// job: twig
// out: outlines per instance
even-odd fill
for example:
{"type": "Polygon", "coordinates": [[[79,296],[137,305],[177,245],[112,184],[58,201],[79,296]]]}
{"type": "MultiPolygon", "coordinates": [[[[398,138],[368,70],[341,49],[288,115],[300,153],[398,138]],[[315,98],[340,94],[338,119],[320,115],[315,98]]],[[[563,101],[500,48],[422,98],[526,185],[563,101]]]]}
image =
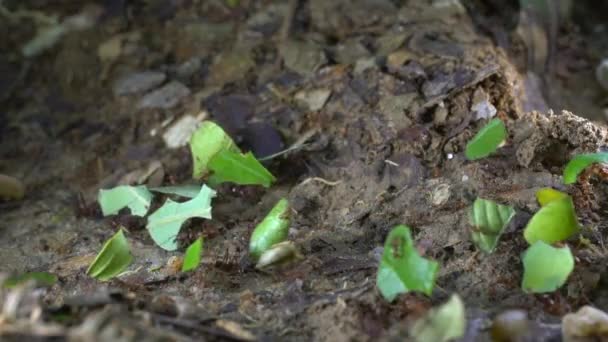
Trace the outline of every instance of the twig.
{"type": "Polygon", "coordinates": [[[305,179],[302,183],[301,181],[300,185],[302,185],[315,181],[320,182],[329,186],[335,186],[341,183],[342,182],[341,180],[335,181],[331,181],[318,177],[313,177],[305,179]]]}
{"type": "Polygon", "coordinates": [[[301,148],[307,146],[305,143],[309,139],[315,134],[316,134],[317,130],[313,129],[306,132],[295,142],[288,148],[286,149],[271,155],[261,158],[257,160],[262,161],[270,160],[290,152],[301,148]]]}

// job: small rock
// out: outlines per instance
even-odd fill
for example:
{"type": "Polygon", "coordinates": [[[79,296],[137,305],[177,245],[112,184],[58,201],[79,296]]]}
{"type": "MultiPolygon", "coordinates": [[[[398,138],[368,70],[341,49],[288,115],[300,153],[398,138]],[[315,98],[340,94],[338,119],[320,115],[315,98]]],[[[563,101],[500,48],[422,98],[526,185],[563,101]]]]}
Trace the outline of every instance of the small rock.
{"type": "Polygon", "coordinates": [[[590,306],[583,306],[578,312],[565,315],[562,320],[562,333],[565,342],[581,342],[604,341],[608,340],[608,314],[590,306]]]}
{"type": "Polygon", "coordinates": [[[412,103],[417,97],[417,93],[408,93],[403,95],[393,96],[386,96],[381,99],[378,104],[378,109],[392,124],[397,130],[404,129],[412,125],[412,121],[405,114],[410,107],[412,103]]]}
{"type": "Polygon", "coordinates": [[[431,197],[431,203],[435,206],[441,206],[446,203],[447,203],[450,198],[451,194],[450,186],[447,184],[443,183],[438,185],[432,190],[431,197]]]}
{"type": "Polygon", "coordinates": [[[436,125],[441,125],[445,124],[448,115],[448,111],[443,101],[441,101],[437,106],[435,109],[433,116],[433,123],[436,125]]]}
{"type": "Polygon", "coordinates": [[[370,57],[370,52],[361,41],[361,39],[349,39],[337,45],[333,50],[334,58],[336,61],[342,64],[353,64],[359,59],[363,58],[370,57]]]}
{"type": "Polygon", "coordinates": [[[488,119],[494,117],[497,111],[495,107],[491,104],[489,95],[480,87],[475,90],[472,103],[471,110],[473,112],[474,120],[488,119]]]}
{"type": "Polygon", "coordinates": [[[138,105],[138,109],[153,108],[168,109],[177,105],[182,99],[190,94],[190,90],[180,82],[172,81],[164,86],[145,95],[140,101],[138,105]]]}
{"type": "Polygon", "coordinates": [[[113,84],[113,92],[115,96],[120,96],[144,92],[154,88],[164,82],[166,78],[165,74],[161,72],[149,71],[145,71],[143,72],[138,72],[127,75],[120,78],[113,84]]]}
{"type": "Polygon", "coordinates": [[[608,91],[608,59],[603,59],[596,69],[596,78],[597,80],[604,89],[608,91]]]}
{"type": "Polygon", "coordinates": [[[323,108],[331,94],[331,90],[327,89],[316,89],[308,91],[303,90],[296,93],[295,98],[296,100],[304,105],[311,111],[317,111],[323,108]]]}
{"type": "Polygon", "coordinates": [[[201,59],[197,57],[192,57],[178,66],[175,71],[178,78],[182,80],[187,80],[198,71],[201,69],[202,63],[201,59]]]}
{"type": "Polygon", "coordinates": [[[210,68],[210,71],[208,79],[210,85],[221,85],[237,81],[244,78],[244,77],[255,65],[255,61],[253,60],[249,51],[238,51],[236,50],[216,56],[214,62],[210,68]]]}
{"type": "Polygon", "coordinates": [[[281,45],[279,50],[286,67],[304,76],[311,76],[318,68],[327,63],[327,59],[323,50],[316,44],[312,42],[307,42],[293,41],[294,40],[285,42],[281,45]]]}
{"type": "Polygon", "coordinates": [[[492,341],[500,342],[519,341],[523,341],[526,336],[530,335],[533,327],[525,311],[517,310],[509,310],[498,315],[494,320],[491,327],[491,331],[492,341]]]}
{"type": "Polygon", "coordinates": [[[356,61],[353,72],[355,75],[359,75],[367,70],[377,67],[376,57],[371,57],[369,58],[363,58],[356,61]]]}
{"type": "Polygon", "coordinates": [[[168,148],[172,149],[181,147],[186,145],[189,141],[192,135],[202,120],[202,118],[200,115],[198,118],[191,115],[185,115],[168,128],[166,132],[162,136],[164,141],[168,148]]]}

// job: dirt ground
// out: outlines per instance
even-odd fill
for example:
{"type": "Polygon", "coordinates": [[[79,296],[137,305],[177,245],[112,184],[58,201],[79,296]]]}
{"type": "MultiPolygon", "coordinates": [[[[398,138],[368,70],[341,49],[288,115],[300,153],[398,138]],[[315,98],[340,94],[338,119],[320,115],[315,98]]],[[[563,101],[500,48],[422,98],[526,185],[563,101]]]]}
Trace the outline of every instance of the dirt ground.
{"type": "Polygon", "coordinates": [[[608,189],[600,176],[591,176],[588,184],[564,186],[560,174],[571,155],[605,149],[607,134],[603,109],[608,98],[594,79],[594,69],[608,45],[608,37],[595,29],[602,19],[583,3],[554,30],[534,20],[517,26],[520,11],[495,1],[462,1],[320,0],[295,1],[243,0],[233,8],[224,0],[108,0],[98,4],[63,0],[0,1],[12,13],[31,11],[0,23],[0,173],[18,177],[27,187],[24,199],[0,202],[0,271],[9,274],[43,270],[58,275],[59,282],[48,289],[3,290],[0,302],[17,301],[13,320],[0,323],[2,340],[162,341],[183,340],[395,341],[406,339],[408,324],[457,292],[466,302],[468,325],[464,341],[486,341],[493,316],[511,307],[526,310],[536,323],[529,341],[559,341],[561,316],[588,304],[608,311],[605,239],[608,189]],[[213,219],[189,221],[178,238],[183,248],[199,236],[205,236],[204,263],[192,274],[181,274],[172,263],[184,252],[169,253],[154,245],[142,220],[126,214],[103,218],[96,203],[98,189],[139,182],[156,185],[192,184],[189,146],[169,147],[162,136],[184,117],[196,122],[206,118],[218,122],[242,148],[263,158],[300,142],[301,147],[266,163],[278,180],[271,188],[222,185],[213,203],[213,219]],[[538,207],[534,193],[544,186],[572,193],[588,244],[571,241],[577,265],[567,284],[551,295],[531,295],[521,291],[523,228],[538,207]],[[395,224],[409,224],[420,252],[441,264],[433,296],[403,295],[391,304],[384,301],[375,287],[376,270],[386,234],[395,224]],[[305,258],[273,272],[258,272],[246,254],[250,232],[280,197],[288,197],[294,212],[289,234],[305,258]],[[468,209],[477,196],[516,206],[517,214],[493,255],[478,253],[469,236],[468,209]],[[106,283],[89,278],[84,272],[103,244],[122,224],[126,229],[135,259],[127,274],[106,283]],[[463,157],[465,145],[491,115],[503,119],[509,132],[507,144],[491,157],[472,162],[463,157]],[[24,58],[22,48],[51,17],[81,19],[50,46],[24,58]]]}

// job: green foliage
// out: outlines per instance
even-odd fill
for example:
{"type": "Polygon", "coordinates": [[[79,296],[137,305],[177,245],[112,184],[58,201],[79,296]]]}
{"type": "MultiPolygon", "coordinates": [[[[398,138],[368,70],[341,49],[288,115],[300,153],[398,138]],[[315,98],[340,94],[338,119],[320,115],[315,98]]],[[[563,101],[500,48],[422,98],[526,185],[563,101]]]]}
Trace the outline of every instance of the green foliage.
{"type": "Polygon", "coordinates": [[[94,278],[102,281],[106,281],[123,272],[132,262],[133,258],[130,252],[130,248],[127,240],[123,233],[123,229],[120,229],[116,234],[105,243],[101,250],[87,270],[87,274],[94,278]]]}
{"type": "Polygon", "coordinates": [[[224,182],[231,182],[242,185],[262,185],[268,188],[274,180],[275,182],[275,177],[255,158],[251,152],[244,154],[225,150],[220,152],[210,160],[208,167],[213,172],[209,182],[216,184],[224,182]]]}
{"type": "Polygon", "coordinates": [[[567,239],[580,231],[580,229],[571,197],[564,195],[564,196],[554,199],[546,203],[529,221],[524,231],[524,237],[529,244],[533,244],[538,241],[543,241],[550,244],[567,239]]]}
{"type": "Polygon", "coordinates": [[[502,233],[514,215],[515,211],[512,206],[501,205],[489,200],[477,198],[472,207],[470,213],[470,220],[473,227],[472,232],[472,239],[477,247],[481,250],[487,253],[493,252],[502,233]]]}
{"type": "Polygon", "coordinates": [[[188,247],[185,254],[183,263],[182,268],[182,272],[190,271],[195,269],[199,266],[203,249],[203,239],[204,238],[200,237],[188,247]]]}
{"type": "Polygon", "coordinates": [[[507,133],[504,123],[499,118],[493,119],[477,133],[467,145],[465,151],[465,156],[470,160],[477,160],[486,157],[495,152],[498,147],[505,141],[507,133]]]}
{"type": "Polygon", "coordinates": [[[428,260],[418,255],[412,239],[409,227],[404,225],[400,225],[393,228],[386,240],[383,255],[379,267],[377,277],[377,287],[384,298],[388,301],[393,301],[397,295],[411,291],[418,291],[430,296],[432,292],[439,266],[437,262],[428,260]]]}
{"type": "Polygon", "coordinates": [[[410,334],[414,341],[421,342],[446,342],[458,339],[465,335],[466,323],[465,308],[464,304],[458,295],[454,294],[448,301],[439,307],[431,310],[422,318],[416,321],[412,327],[410,334]]]}
{"type": "Polygon", "coordinates": [[[274,245],[285,241],[287,237],[290,223],[290,209],[288,201],[285,199],[280,199],[277,203],[267,215],[255,228],[250,238],[249,251],[252,258],[257,261],[263,253],[269,249],[274,245]]]}
{"type": "Polygon", "coordinates": [[[541,188],[541,189],[537,191],[536,196],[538,203],[543,207],[549,203],[555,200],[563,198],[568,196],[568,195],[564,193],[551,188],[541,188]]]}
{"type": "Polygon", "coordinates": [[[155,243],[165,250],[172,251],[177,249],[177,245],[176,238],[184,222],[193,217],[197,217],[211,219],[211,199],[215,196],[216,192],[205,185],[203,185],[200,190],[199,194],[194,198],[186,202],[180,203],[175,202],[169,199],[156,211],[148,217],[147,229],[155,243]]]}
{"type": "Polygon", "coordinates": [[[104,216],[112,215],[116,214],[125,207],[128,207],[133,215],[144,217],[149,209],[152,198],[152,195],[145,186],[119,186],[108,190],[100,190],[98,196],[98,201],[104,216]]]}
{"type": "Polygon", "coordinates": [[[592,153],[590,154],[581,154],[574,157],[566,166],[563,173],[563,180],[565,184],[570,184],[575,183],[579,174],[586,168],[591,165],[595,163],[608,163],[608,153],[592,153]]]}
{"type": "Polygon", "coordinates": [[[574,268],[574,259],[569,247],[557,248],[553,247],[541,241],[537,241],[526,251],[523,257],[524,273],[521,287],[525,292],[540,293],[550,292],[554,291],[563,285],[574,268]]]}
{"type": "Polygon", "coordinates": [[[193,179],[199,179],[207,175],[209,170],[208,165],[211,159],[218,153],[225,150],[239,152],[238,148],[231,139],[220,126],[210,121],[205,121],[193,134],[190,141],[190,145],[193,162],[193,179]]]}
{"type": "Polygon", "coordinates": [[[55,284],[58,280],[56,276],[50,273],[44,272],[30,272],[22,274],[16,276],[12,276],[6,279],[2,285],[6,288],[13,288],[25,283],[29,281],[33,281],[39,286],[51,286],[55,284]]]}

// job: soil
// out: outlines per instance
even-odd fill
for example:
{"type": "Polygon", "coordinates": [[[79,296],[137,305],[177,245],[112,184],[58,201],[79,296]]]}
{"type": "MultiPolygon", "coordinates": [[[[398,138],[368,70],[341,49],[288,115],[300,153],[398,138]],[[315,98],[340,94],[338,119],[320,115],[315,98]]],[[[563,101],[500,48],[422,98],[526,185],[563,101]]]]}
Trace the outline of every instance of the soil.
{"type": "Polygon", "coordinates": [[[70,31],[32,57],[23,57],[21,47],[36,35],[41,20],[28,15],[0,21],[0,173],[19,178],[27,187],[24,199],[0,202],[0,271],[8,275],[41,270],[57,274],[59,281],[48,289],[3,290],[1,302],[18,301],[11,320],[0,321],[0,335],[7,339],[142,340],[239,340],[339,341],[404,340],[410,323],[457,292],[466,303],[468,324],[464,341],[487,341],[492,318],[509,308],[524,309],[536,324],[529,341],[561,340],[560,317],[587,304],[608,311],[606,299],[606,187],[600,175],[591,175],[587,184],[562,185],[562,168],[573,155],[606,149],[608,132],[604,123],[605,93],[593,77],[608,38],[598,28],[603,19],[584,1],[553,35],[541,21],[525,22],[526,28],[540,32],[541,39],[530,43],[515,30],[519,11],[493,2],[356,0],[262,1],[242,0],[233,8],[228,1],[108,0],[101,5],[41,0],[30,2],[4,1],[4,6],[14,14],[21,9],[62,20],[77,15],[92,24],[70,31]],[[278,180],[271,188],[225,184],[217,188],[212,220],[190,220],[179,235],[180,250],[172,253],[157,247],[147,233],[144,220],[125,214],[102,218],[96,200],[98,190],[122,184],[176,185],[191,183],[192,165],[188,145],[168,146],[162,135],[187,115],[193,124],[205,118],[218,122],[242,148],[264,158],[297,143],[300,147],[264,163],[278,180]],[[520,287],[522,275],[521,253],[528,247],[521,232],[536,209],[535,191],[548,186],[572,194],[587,243],[576,240],[568,243],[576,258],[576,269],[562,289],[546,295],[525,294],[520,287]],[[410,226],[420,252],[441,264],[433,296],[406,294],[387,304],[374,285],[385,236],[397,223],[410,226]],[[280,197],[288,198],[293,212],[289,235],[305,258],[269,272],[258,272],[247,255],[249,235],[280,197]],[[478,253],[470,238],[469,208],[477,196],[515,206],[517,213],[493,254],[478,253]],[[91,278],[84,272],[105,241],[121,226],[125,227],[135,260],[128,273],[105,283],[91,278]],[[463,153],[466,143],[487,122],[484,110],[505,121],[509,134],[506,145],[488,158],[468,162],[463,153]],[[176,265],[186,246],[200,236],[205,236],[205,259],[195,272],[183,274],[176,265]],[[532,54],[545,41],[557,47],[545,55],[532,54]],[[529,56],[543,61],[549,71],[530,66],[529,56]]]}

